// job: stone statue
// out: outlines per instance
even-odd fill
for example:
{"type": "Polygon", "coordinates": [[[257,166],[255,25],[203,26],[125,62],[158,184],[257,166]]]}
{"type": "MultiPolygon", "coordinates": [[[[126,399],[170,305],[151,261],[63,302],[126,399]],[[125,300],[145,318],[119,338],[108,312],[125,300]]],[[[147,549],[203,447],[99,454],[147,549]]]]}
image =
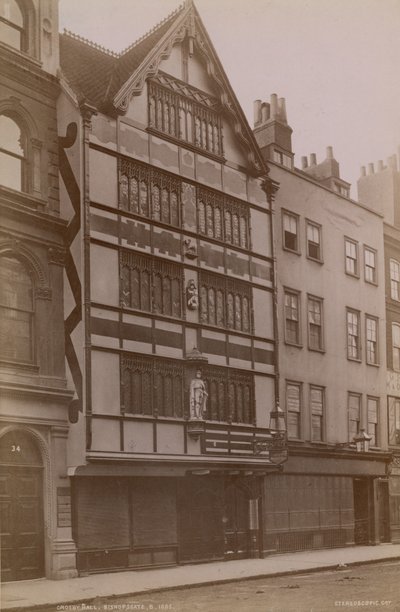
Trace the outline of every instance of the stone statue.
{"type": "Polygon", "coordinates": [[[195,378],[191,380],[190,387],[190,419],[203,419],[205,415],[206,411],[206,405],[208,394],[206,390],[206,386],[204,382],[201,377],[201,371],[197,370],[195,378]]]}
{"type": "Polygon", "coordinates": [[[187,307],[191,310],[197,310],[199,303],[198,293],[195,281],[191,278],[188,282],[187,287],[187,307]]]}

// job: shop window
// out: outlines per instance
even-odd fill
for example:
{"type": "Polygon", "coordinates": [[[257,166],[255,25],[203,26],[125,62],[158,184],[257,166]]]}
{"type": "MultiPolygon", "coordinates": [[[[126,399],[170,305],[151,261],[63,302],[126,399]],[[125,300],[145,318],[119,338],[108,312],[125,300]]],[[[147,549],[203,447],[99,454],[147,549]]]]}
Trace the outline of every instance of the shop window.
{"type": "Polygon", "coordinates": [[[0,357],[4,360],[32,363],[34,359],[34,336],[33,332],[34,314],[33,281],[25,266],[15,258],[3,256],[0,260],[0,357]]]}
{"type": "Polygon", "coordinates": [[[251,323],[252,299],[251,301],[251,286],[245,283],[235,280],[206,273],[201,273],[199,282],[200,286],[200,320],[203,324],[214,325],[248,333],[250,333],[252,328],[251,323]]]}
{"type": "Polygon", "coordinates": [[[178,318],[182,317],[182,288],[183,284],[182,269],[178,266],[172,263],[154,259],[123,250],[120,255],[120,279],[121,301],[123,306],[139,310],[178,318]]]}

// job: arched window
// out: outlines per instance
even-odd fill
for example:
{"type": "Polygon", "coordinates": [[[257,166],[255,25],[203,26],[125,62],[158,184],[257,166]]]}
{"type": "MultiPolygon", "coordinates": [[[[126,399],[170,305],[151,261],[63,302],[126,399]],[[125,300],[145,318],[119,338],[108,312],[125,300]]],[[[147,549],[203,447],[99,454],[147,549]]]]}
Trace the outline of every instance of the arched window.
{"type": "Polygon", "coordinates": [[[32,363],[34,359],[33,334],[34,301],[33,296],[33,285],[32,278],[23,264],[17,259],[4,255],[0,260],[0,355],[2,359],[32,363]]]}
{"type": "Polygon", "coordinates": [[[27,147],[26,136],[17,123],[10,117],[6,115],[0,115],[0,184],[7,187],[20,191],[26,191],[26,151],[27,147]]]}
{"type": "Polygon", "coordinates": [[[0,0],[0,41],[5,43],[20,51],[26,51],[25,21],[24,16],[18,4],[15,0],[0,0]]]}

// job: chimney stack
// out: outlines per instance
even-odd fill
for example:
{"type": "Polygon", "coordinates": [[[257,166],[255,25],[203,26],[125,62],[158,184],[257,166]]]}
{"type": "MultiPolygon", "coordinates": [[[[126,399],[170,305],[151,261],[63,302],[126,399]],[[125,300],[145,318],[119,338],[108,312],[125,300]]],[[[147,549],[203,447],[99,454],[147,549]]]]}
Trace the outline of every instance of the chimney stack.
{"type": "Polygon", "coordinates": [[[382,160],[378,160],[377,171],[379,172],[383,170],[384,170],[384,165],[382,160]]]}
{"type": "Polygon", "coordinates": [[[361,170],[360,175],[362,177],[366,176],[366,168],[365,166],[361,166],[361,170]]]}
{"type": "Polygon", "coordinates": [[[331,146],[327,146],[326,151],[326,158],[328,159],[332,159],[334,158],[333,151],[333,147],[331,146]]]}
{"type": "Polygon", "coordinates": [[[315,153],[311,153],[310,156],[310,167],[315,166],[317,164],[317,160],[316,155],[315,153]]]}
{"type": "Polygon", "coordinates": [[[269,117],[269,107],[268,103],[263,102],[261,106],[261,123],[264,124],[268,121],[269,117]]]}
{"type": "Polygon", "coordinates": [[[370,175],[374,174],[374,163],[368,163],[368,174],[370,175]]]}
{"type": "Polygon", "coordinates": [[[301,160],[302,169],[306,169],[308,166],[308,160],[307,156],[303,156],[302,155],[301,160]]]}
{"type": "Polygon", "coordinates": [[[278,99],[277,94],[271,94],[270,101],[270,117],[271,119],[275,119],[277,118],[278,108],[278,99]]]}
{"type": "Polygon", "coordinates": [[[255,100],[253,104],[254,120],[254,125],[256,126],[261,123],[261,100],[255,100]]]}
{"type": "Polygon", "coordinates": [[[285,98],[281,97],[283,98],[279,98],[278,103],[279,113],[279,117],[282,122],[286,124],[287,123],[287,119],[286,108],[285,98]]]}

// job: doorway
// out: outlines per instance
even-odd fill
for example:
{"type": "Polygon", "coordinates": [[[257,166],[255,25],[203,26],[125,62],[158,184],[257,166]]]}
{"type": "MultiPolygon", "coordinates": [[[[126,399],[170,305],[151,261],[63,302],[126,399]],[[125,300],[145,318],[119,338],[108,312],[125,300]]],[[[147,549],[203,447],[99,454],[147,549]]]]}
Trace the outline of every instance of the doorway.
{"type": "Polygon", "coordinates": [[[27,433],[20,431],[12,431],[0,438],[0,498],[1,520],[1,581],[13,581],[44,577],[44,544],[42,464],[40,452],[31,437],[27,433]]]}
{"type": "Polygon", "coordinates": [[[368,544],[371,538],[370,501],[370,484],[367,479],[355,478],[353,482],[354,510],[354,520],[355,524],[354,535],[355,544],[368,544]]]}
{"type": "Polygon", "coordinates": [[[384,480],[378,479],[378,499],[379,533],[379,541],[382,543],[386,542],[390,542],[390,526],[389,503],[389,492],[388,481],[384,480]]]}
{"type": "Polygon", "coordinates": [[[225,489],[225,504],[223,521],[224,525],[225,547],[225,558],[234,559],[241,559],[249,557],[249,502],[248,495],[240,488],[232,484],[225,489]]]}
{"type": "Polygon", "coordinates": [[[220,478],[193,476],[182,480],[179,487],[179,508],[178,512],[179,522],[179,557],[181,562],[216,560],[224,558],[223,515],[223,484],[220,478]]]}

